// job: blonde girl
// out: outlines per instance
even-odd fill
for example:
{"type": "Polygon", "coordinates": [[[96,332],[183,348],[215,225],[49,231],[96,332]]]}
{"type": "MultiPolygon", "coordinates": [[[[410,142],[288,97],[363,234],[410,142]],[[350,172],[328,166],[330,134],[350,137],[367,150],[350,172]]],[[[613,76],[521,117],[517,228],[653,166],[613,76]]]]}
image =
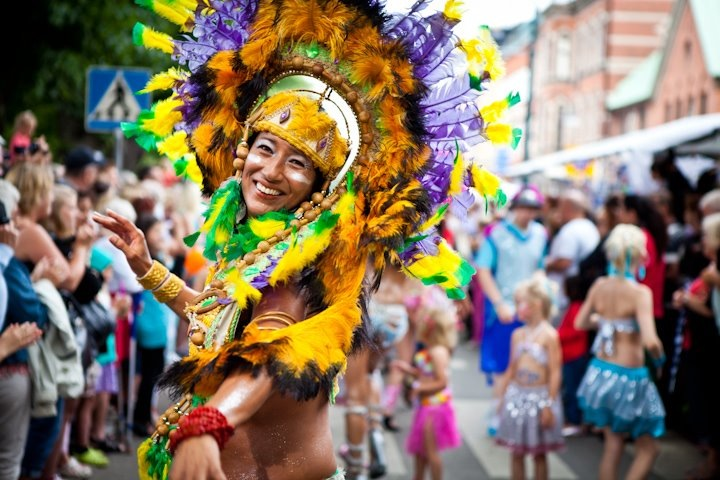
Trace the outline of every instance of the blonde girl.
{"type": "Polygon", "coordinates": [[[425,473],[429,468],[431,480],[443,479],[441,451],[457,447],[461,444],[461,438],[456,422],[449,377],[450,359],[457,342],[458,316],[454,305],[439,287],[432,286],[425,288],[419,299],[418,304],[409,312],[416,326],[416,339],[422,346],[414,355],[412,365],[397,359],[395,365],[414,378],[411,395],[415,409],[413,421],[406,442],[406,451],[415,457],[414,480],[421,480],[425,478],[425,473]]]}
{"type": "Polygon", "coordinates": [[[560,342],[558,334],[549,321],[555,311],[556,284],[548,280],[544,273],[538,271],[529,279],[519,284],[515,292],[516,311],[519,320],[525,324],[513,332],[511,339],[511,354],[508,374],[502,386],[502,401],[499,408],[500,420],[495,442],[511,450],[511,479],[516,480],[525,479],[525,455],[533,455],[535,479],[542,480],[549,478],[546,453],[564,448],[562,432],[563,418],[562,405],[558,397],[561,385],[562,359],[560,342]]]}
{"type": "Polygon", "coordinates": [[[576,318],[576,329],[598,329],[592,349],[594,355],[577,392],[580,407],[586,422],[604,431],[604,450],[599,470],[599,480],[617,479],[620,459],[624,449],[624,437],[634,438],[635,456],[626,477],[631,480],[646,478],[657,455],[658,447],[655,438],[664,434],[665,411],[656,387],[645,364],[645,350],[659,371],[665,359],[662,345],[657,335],[653,312],[653,295],[650,289],[636,281],[638,270],[643,268],[647,255],[645,234],[640,228],[629,224],[618,224],[611,232],[604,246],[609,265],[608,274],[596,280],[576,318]]]}

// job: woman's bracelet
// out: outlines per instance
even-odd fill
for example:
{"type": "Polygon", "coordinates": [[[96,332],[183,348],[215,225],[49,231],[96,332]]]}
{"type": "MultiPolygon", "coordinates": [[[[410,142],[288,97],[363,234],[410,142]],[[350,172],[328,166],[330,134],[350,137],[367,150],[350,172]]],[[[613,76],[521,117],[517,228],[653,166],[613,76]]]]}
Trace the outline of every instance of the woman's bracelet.
{"type": "Polygon", "coordinates": [[[157,287],[152,292],[153,294],[158,301],[162,303],[166,303],[177,297],[185,286],[185,282],[176,275],[174,274],[168,274],[165,280],[157,287]]]}
{"type": "Polygon", "coordinates": [[[154,290],[161,286],[162,283],[167,280],[167,278],[169,271],[163,264],[156,260],[154,260],[150,269],[144,275],[137,277],[137,281],[147,290],[154,290]]]}
{"type": "Polygon", "coordinates": [[[193,410],[186,416],[181,417],[178,423],[178,427],[170,432],[168,448],[172,455],[180,443],[190,437],[205,435],[211,435],[216,441],[221,451],[228,440],[234,433],[234,429],[229,423],[224,414],[214,407],[200,406],[193,410]]]}

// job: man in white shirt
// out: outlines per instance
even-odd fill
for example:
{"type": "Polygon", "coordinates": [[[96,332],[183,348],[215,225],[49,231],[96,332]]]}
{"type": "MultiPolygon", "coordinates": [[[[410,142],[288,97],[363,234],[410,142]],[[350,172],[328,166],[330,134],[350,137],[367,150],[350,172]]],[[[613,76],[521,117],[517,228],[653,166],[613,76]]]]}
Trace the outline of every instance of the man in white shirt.
{"type": "Polygon", "coordinates": [[[589,204],[584,193],[576,189],[570,189],[562,194],[557,202],[562,225],[560,229],[551,241],[548,255],[545,262],[545,269],[549,278],[557,283],[559,288],[558,303],[558,319],[562,318],[568,305],[568,301],[564,286],[566,278],[577,274],[579,263],[595,249],[600,240],[600,236],[596,226],[587,216],[589,209],[589,204]]]}

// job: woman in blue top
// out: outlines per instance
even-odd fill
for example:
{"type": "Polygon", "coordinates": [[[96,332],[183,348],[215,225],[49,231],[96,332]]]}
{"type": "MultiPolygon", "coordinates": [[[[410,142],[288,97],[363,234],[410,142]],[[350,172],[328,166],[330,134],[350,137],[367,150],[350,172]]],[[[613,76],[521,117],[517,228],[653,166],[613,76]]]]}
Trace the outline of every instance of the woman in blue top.
{"type": "Polygon", "coordinates": [[[609,263],[608,274],[595,281],[576,318],[576,329],[598,329],[592,349],[594,355],[577,392],[579,402],[585,421],[604,430],[604,450],[599,470],[600,480],[617,478],[619,463],[624,447],[624,437],[629,436],[635,440],[635,456],[626,478],[646,478],[658,453],[658,447],[655,438],[664,434],[665,410],[645,363],[645,349],[649,353],[659,371],[665,358],[662,345],[657,335],[653,313],[653,298],[651,289],[635,280],[647,257],[645,233],[639,228],[629,224],[620,224],[614,228],[605,243],[605,250],[609,263]]]}

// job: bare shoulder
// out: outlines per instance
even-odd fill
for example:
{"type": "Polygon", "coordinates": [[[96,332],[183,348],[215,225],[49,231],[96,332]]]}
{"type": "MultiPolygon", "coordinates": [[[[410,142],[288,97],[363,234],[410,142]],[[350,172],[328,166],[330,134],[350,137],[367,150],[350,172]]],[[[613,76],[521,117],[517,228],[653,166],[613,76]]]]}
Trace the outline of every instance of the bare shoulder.
{"type": "Polygon", "coordinates": [[[652,296],[652,290],[647,285],[639,283],[632,284],[634,289],[637,294],[642,295],[652,296]]]}

